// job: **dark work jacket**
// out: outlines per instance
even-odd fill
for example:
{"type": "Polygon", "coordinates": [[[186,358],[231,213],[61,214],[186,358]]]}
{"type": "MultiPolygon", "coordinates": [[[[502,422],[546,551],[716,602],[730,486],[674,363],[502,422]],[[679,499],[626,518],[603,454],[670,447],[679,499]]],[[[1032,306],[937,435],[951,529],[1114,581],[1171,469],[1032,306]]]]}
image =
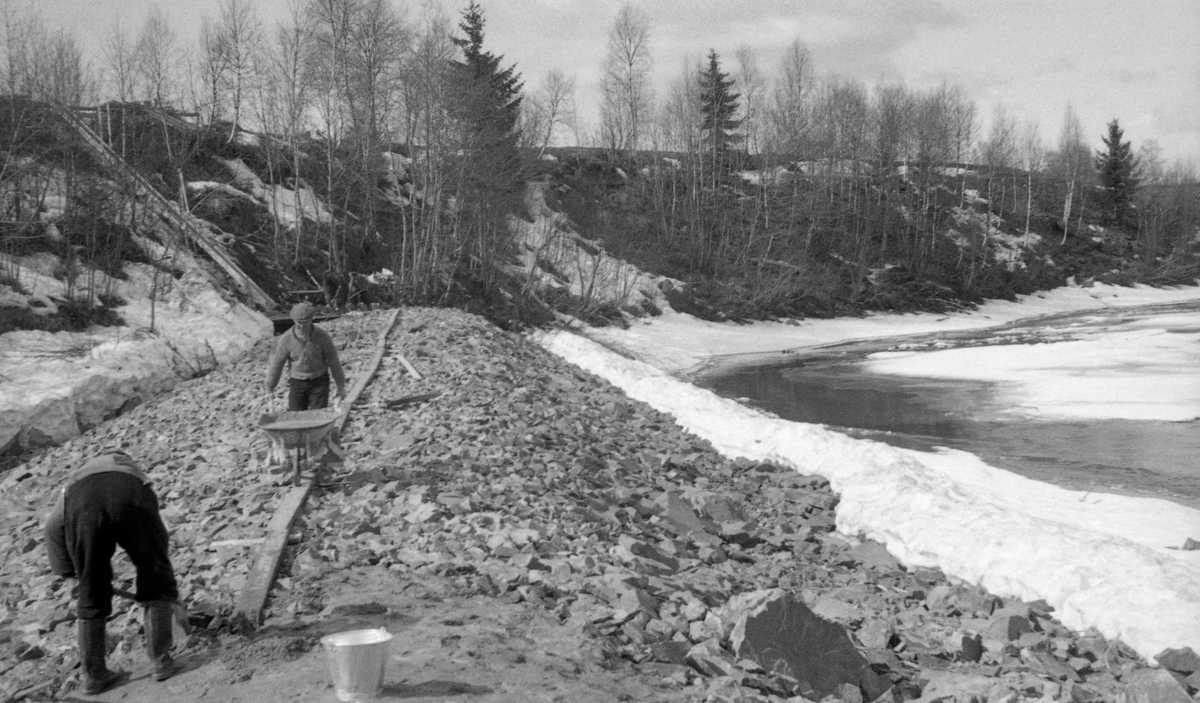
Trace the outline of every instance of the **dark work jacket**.
{"type": "Polygon", "coordinates": [[[113,453],[103,454],[89,461],[71,475],[59,491],[53,508],[45,523],[44,532],[48,555],[52,571],[57,575],[67,578],[75,577],[74,568],[66,549],[66,539],[64,507],[65,495],[70,487],[84,478],[98,473],[117,472],[129,474],[147,484],[151,483],[131,457],[123,453],[113,453]]]}

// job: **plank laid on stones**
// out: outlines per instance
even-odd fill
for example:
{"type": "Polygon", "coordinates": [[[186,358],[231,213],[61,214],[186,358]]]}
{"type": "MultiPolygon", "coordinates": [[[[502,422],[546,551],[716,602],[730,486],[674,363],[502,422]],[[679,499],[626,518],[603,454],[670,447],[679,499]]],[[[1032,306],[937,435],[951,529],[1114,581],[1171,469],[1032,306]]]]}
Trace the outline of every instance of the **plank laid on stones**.
{"type": "MultiPolygon", "coordinates": [[[[284,550],[287,545],[290,528],[308,496],[316,480],[292,489],[286,494],[268,525],[262,549],[258,554],[237,600],[235,616],[243,626],[257,627],[284,550]]],[[[383,356],[388,336],[401,312],[398,307],[383,325],[376,346],[375,354],[347,396],[336,423],[339,430],[344,427],[352,407],[374,374],[383,356]]]]}
{"type": "Polygon", "coordinates": [[[341,413],[336,424],[339,431],[343,430],[348,419],[351,409],[378,368],[385,352],[387,339],[400,313],[400,308],[396,308],[383,326],[376,345],[374,354],[365,371],[351,389],[342,405],[341,413]]]}
{"type": "Polygon", "coordinates": [[[259,553],[246,579],[246,583],[238,596],[235,614],[252,628],[257,627],[260,616],[288,539],[289,530],[312,488],[312,481],[293,488],[286,494],[268,526],[262,549],[259,553]]]}

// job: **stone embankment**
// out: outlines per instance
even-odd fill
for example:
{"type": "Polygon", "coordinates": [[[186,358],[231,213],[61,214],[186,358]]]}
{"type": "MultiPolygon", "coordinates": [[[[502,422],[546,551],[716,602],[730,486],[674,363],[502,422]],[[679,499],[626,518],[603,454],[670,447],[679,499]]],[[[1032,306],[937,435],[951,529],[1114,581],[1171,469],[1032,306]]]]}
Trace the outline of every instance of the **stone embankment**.
{"type": "MultiPolygon", "coordinates": [[[[1045,604],[1002,599],[933,571],[905,569],[879,545],[835,532],[836,497],[821,478],[723,458],[663,415],[522,339],[457,310],[403,310],[379,370],[356,405],[343,435],[345,461],[325,466],[296,523],[259,632],[236,632],[230,627],[235,600],[291,475],[270,461],[269,443],[255,425],[270,404],[261,387],[268,345],[22,464],[0,479],[0,701],[18,692],[35,701],[73,693],[78,684],[69,591],[46,567],[39,526],[56,488],[71,469],[104,444],[118,443],[150,468],[172,536],[173,559],[195,630],[182,646],[189,669],[163,687],[138,677],[112,694],[128,701],[154,700],[168,690],[172,700],[328,700],[330,693],[316,637],[337,627],[386,625],[399,635],[386,694],[423,700],[470,693],[470,700],[838,701],[1189,701],[1200,683],[1200,663],[1190,650],[1172,652],[1153,668],[1120,643],[1063,628],[1045,604]],[[404,359],[421,371],[420,381],[408,374],[404,359]]],[[[367,364],[386,313],[351,314],[328,322],[351,379],[367,364]]],[[[112,663],[142,671],[140,610],[121,601],[110,625],[112,663]]],[[[118,585],[132,587],[132,570],[121,559],[118,585]]]]}

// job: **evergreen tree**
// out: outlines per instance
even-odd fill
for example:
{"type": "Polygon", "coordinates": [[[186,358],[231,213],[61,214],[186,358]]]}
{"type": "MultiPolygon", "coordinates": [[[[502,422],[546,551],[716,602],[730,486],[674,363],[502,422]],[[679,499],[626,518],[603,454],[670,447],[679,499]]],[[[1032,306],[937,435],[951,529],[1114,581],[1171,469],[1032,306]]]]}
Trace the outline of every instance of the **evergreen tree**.
{"type": "Polygon", "coordinates": [[[456,173],[457,230],[467,238],[461,241],[461,260],[489,281],[497,264],[503,260],[511,244],[506,218],[522,204],[523,182],[517,125],[520,111],[522,82],[514,67],[501,68],[501,57],[483,49],[485,18],[479,4],[472,2],[463,12],[460,26],[463,36],[450,39],[462,52],[462,60],[452,61],[448,75],[449,113],[457,126],[461,158],[456,173]]]}
{"type": "Polygon", "coordinates": [[[1126,222],[1137,188],[1136,161],[1129,141],[1122,141],[1123,131],[1115,118],[1108,126],[1108,135],[1102,139],[1106,147],[1106,151],[1097,151],[1094,160],[1100,184],[1103,189],[1101,201],[1105,219],[1113,224],[1120,225],[1126,222]]]}
{"type": "Polygon", "coordinates": [[[721,70],[717,53],[710,49],[707,68],[701,73],[699,79],[702,120],[701,129],[704,149],[711,156],[714,166],[726,163],[731,146],[741,141],[742,136],[737,132],[743,121],[735,117],[738,111],[739,94],[732,91],[734,80],[721,70]]]}
{"type": "Polygon", "coordinates": [[[473,2],[462,12],[463,20],[459,26],[465,37],[452,37],[452,42],[462,50],[463,60],[452,62],[451,79],[453,87],[452,115],[467,129],[472,147],[485,149],[515,148],[517,141],[516,126],[520,111],[522,82],[514,67],[501,68],[501,57],[483,49],[485,19],[482,10],[477,3],[473,2]]]}

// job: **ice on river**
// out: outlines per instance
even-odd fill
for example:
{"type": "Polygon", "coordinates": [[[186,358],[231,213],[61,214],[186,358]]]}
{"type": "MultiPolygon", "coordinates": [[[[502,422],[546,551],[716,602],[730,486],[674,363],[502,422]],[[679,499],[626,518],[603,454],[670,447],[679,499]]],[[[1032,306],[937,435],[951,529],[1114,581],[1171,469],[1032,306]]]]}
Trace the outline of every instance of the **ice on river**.
{"type": "MultiPolygon", "coordinates": [[[[973,455],[955,451],[918,452],[851,437],[814,425],[786,421],[693,386],[646,362],[628,359],[576,334],[560,333],[539,336],[544,347],[621,387],[627,394],[674,416],[685,429],[711,442],[724,455],[764,461],[827,477],[840,497],[836,520],[840,532],[876,539],[910,567],[935,567],[1001,595],[1048,601],[1064,624],[1079,631],[1094,626],[1107,637],[1122,639],[1149,660],[1165,648],[1189,646],[1200,652],[1200,551],[1179,550],[1188,538],[1200,540],[1200,511],[1162,500],[1073,491],[1038,482],[987,465],[973,455]]],[[[1027,316],[1088,307],[1200,299],[1200,289],[1096,288],[1055,291],[1017,303],[996,303],[962,316],[879,316],[857,321],[781,325],[714,326],[677,315],[623,332],[603,332],[605,345],[617,345],[672,372],[699,362],[705,354],[762,351],[829,343],[837,339],[892,335],[906,331],[985,327],[1027,316]]],[[[1172,375],[1187,358],[1182,348],[1197,341],[1186,334],[1175,334],[1176,355],[1162,370],[1172,375]]],[[[999,358],[1016,348],[986,348],[969,360],[974,367],[988,367],[999,358]]],[[[1089,417],[1123,417],[1100,412],[1105,402],[1092,398],[1089,417]]],[[[1130,341],[1161,336],[1135,329],[1127,333],[1130,341]]],[[[1104,385],[1104,374],[1090,374],[1096,385],[1104,385]]],[[[1187,382],[1186,374],[1174,376],[1174,386],[1187,382]]],[[[1046,408],[1058,395],[1037,401],[1046,408]]]]}

